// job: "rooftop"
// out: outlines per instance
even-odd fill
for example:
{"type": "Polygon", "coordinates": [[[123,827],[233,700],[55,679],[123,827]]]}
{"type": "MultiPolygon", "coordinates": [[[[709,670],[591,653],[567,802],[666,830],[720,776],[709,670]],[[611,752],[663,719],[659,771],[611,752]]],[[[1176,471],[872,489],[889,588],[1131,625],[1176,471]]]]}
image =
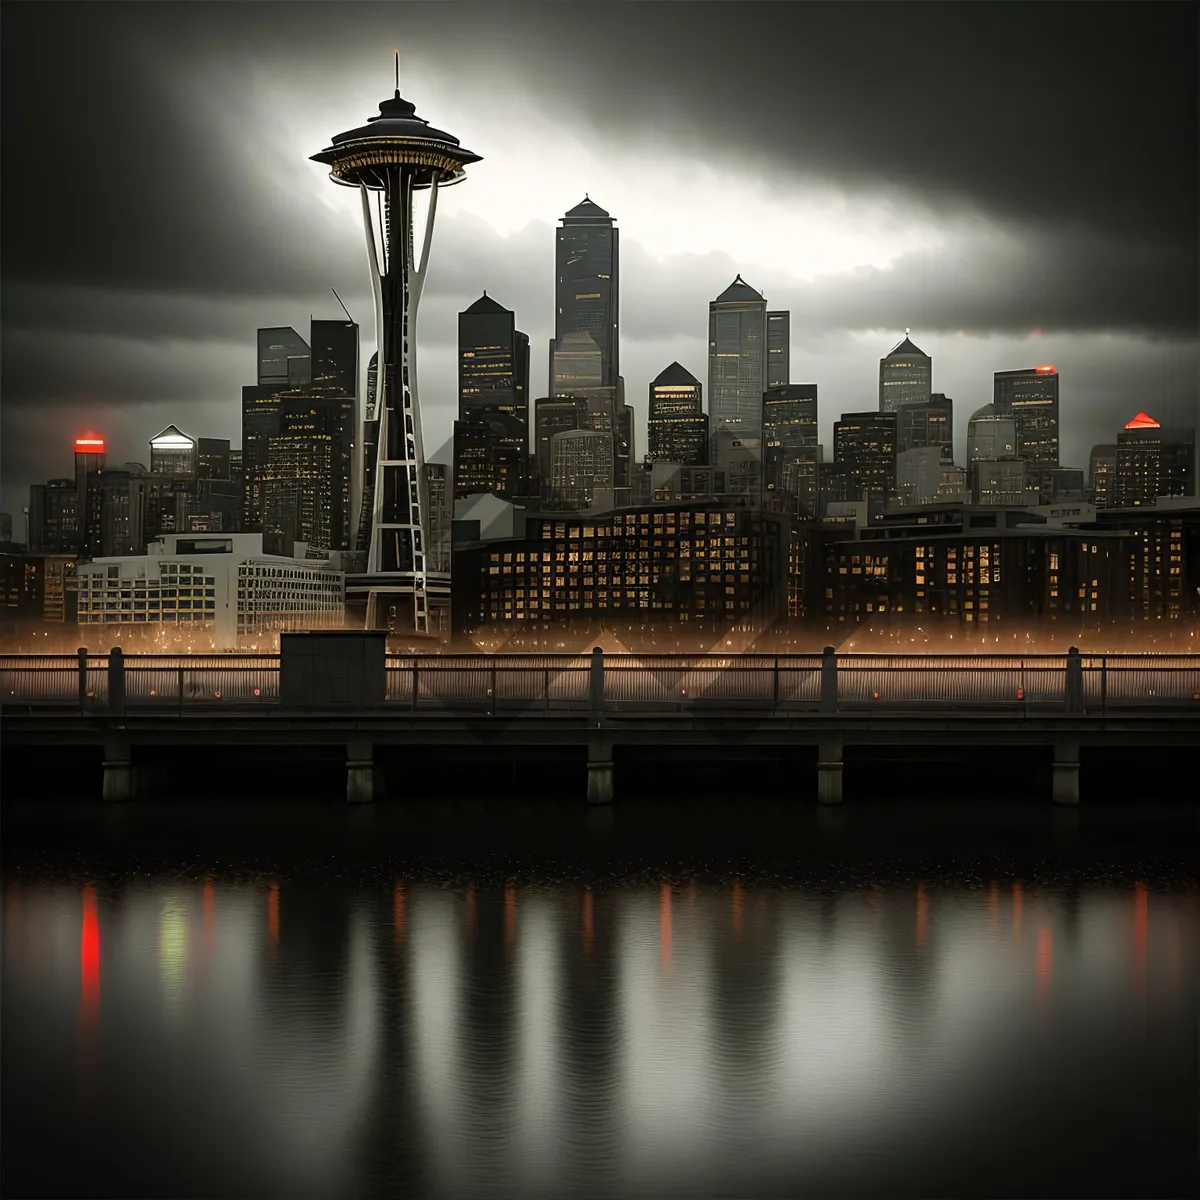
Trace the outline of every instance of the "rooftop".
{"type": "Polygon", "coordinates": [[[700,381],[691,373],[679,363],[675,361],[663,370],[652,382],[651,386],[662,385],[697,385],[700,381]]]}
{"type": "Polygon", "coordinates": [[[913,343],[907,335],[906,330],[906,336],[890,351],[886,357],[890,358],[894,356],[913,356],[925,358],[930,358],[922,350],[913,343]]]}
{"type": "Polygon", "coordinates": [[[1123,427],[1127,429],[1154,428],[1161,428],[1160,424],[1141,410],[1123,427]]]}
{"type": "Polygon", "coordinates": [[[765,302],[765,297],[744,281],[739,273],[735,279],[712,303],[751,302],[765,302]]]}
{"type": "Polygon", "coordinates": [[[564,214],[564,220],[570,219],[574,222],[583,223],[595,220],[611,223],[612,219],[610,214],[594,202],[585,194],[584,199],[564,214]]]}
{"type": "Polygon", "coordinates": [[[476,314],[509,314],[509,310],[487,295],[486,289],[480,298],[465,309],[463,313],[476,314]]]}

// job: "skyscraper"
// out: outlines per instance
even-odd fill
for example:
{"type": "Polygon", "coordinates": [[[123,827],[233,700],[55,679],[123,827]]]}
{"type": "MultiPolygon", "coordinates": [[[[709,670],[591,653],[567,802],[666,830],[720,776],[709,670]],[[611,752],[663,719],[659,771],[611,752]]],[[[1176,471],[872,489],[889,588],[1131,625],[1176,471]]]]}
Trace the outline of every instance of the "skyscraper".
{"type": "Polygon", "coordinates": [[[356,460],[355,442],[360,441],[358,425],[359,326],[351,320],[314,320],[310,321],[311,379],[313,385],[325,390],[331,399],[339,392],[342,400],[336,406],[336,421],[331,452],[331,469],[334,481],[333,497],[336,508],[331,525],[331,544],[335,549],[350,549],[353,541],[353,522],[361,491],[361,469],[356,460]]]}
{"type": "Polygon", "coordinates": [[[699,380],[677,362],[673,362],[650,383],[648,402],[648,438],[647,459],[651,461],[672,462],[690,466],[704,465],[707,461],[708,445],[708,419],[702,409],[702,386],[699,380]]]}
{"type": "Polygon", "coordinates": [[[1111,493],[1115,478],[1118,452],[1118,444],[1097,444],[1092,447],[1089,458],[1088,483],[1092,501],[1098,509],[1109,507],[1111,503],[1111,493]]]}
{"type": "Polygon", "coordinates": [[[228,439],[201,438],[197,442],[197,477],[203,479],[227,481],[231,480],[230,465],[230,443],[228,439]]]}
{"type": "Polygon", "coordinates": [[[560,344],[566,334],[590,333],[600,353],[600,377],[598,386],[616,386],[619,370],[619,233],[610,214],[585,196],[584,200],[566,213],[556,234],[556,305],[555,338],[560,344]]]}
{"type": "Polygon", "coordinates": [[[974,503],[1016,505],[1024,503],[1025,466],[1017,455],[1016,419],[1011,412],[993,403],[983,406],[974,413],[968,422],[967,441],[968,482],[974,503]]]}
{"type": "Polygon", "coordinates": [[[767,372],[766,385],[768,389],[786,386],[790,381],[790,311],[773,311],[766,314],[767,326],[767,372]]]}
{"type": "Polygon", "coordinates": [[[1116,466],[1111,495],[1111,506],[1118,508],[1155,505],[1159,497],[1195,496],[1195,430],[1191,428],[1166,429],[1143,412],[1139,412],[1118,434],[1116,466]]]}
{"type": "Polygon", "coordinates": [[[884,498],[895,489],[896,452],[896,417],[894,412],[845,413],[834,426],[834,462],[848,467],[852,480],[855,500],[869,499],[869,495],[884,498]]]}
{"type": "Polygon", "coordinates": [[[768,389],[763,396],[763,426],[762,433],[764,490],[768,493],[785,491],[786,476],[790,475],[793,480],[805,480],[805,493],[811,493],[816,484],[816,471],[818,435],[817,421],[818,389],[816,384],[789,384],[768,389]]]}
{"type": "Polygon", "coordinates": [[[278,393],[279,411],[277,428],[267,440],[263,495],[262,531],[267,552],[292,556],[294,542],[303,542],[313,549],[332,550],[341,515],[341,488],[332,471],[334,448],[340,426],[341,390],[311,387],[278,393]]]}
{"type": "Polygon", "coordinates": [[[928,403],[931,395],[932,359],[912,343],[906,329],[906,336],[880,361],[879,374],[879,411],[884,412],[894,412],[902,403],[928,403]]]}
{"type": "Polygon", "coordinates": [[[611,507],[614,463],[612,438],[598,431],[579,429],[559,432],[551,438],[551,476],[550,497],[555,506],[568,509],[581,509],[593,506],[611,507]]]}
{"type": "Polygon", "coordinates": [[[995,372],[993,401],[999,410],[1010,412],[1015,420],[1017,439],[1017,453],[1024,463],[1053,466],[1059,464],[1059,377],[1054,365],[1041,365],[1032,368],[995,372]]]}
{"type": "Polygon", "coordinates": [[[943,394],[932,394],[927,401],[907,401],[896,408],[897,424],[898,453],[935,446],[940,448],[942,460],[946,463],[953,463],[953,401],[943,394]]]}
{"type": "Polygon", "coordinates": [[[552,439],[559,432],[581,429],[586,426],[588,414],[587,400],[576,397],[546,397],[537,400],[535,411],[535,450],[537,471],[542,495],[547,495],[552,479],[552,439]]]}
{"type": "Polygon", "coordinates": [[[415,371],[416,315],[425,277],[434,224],[437,190],[464,177],[466,165],[480,160],[449,134],[431,127],[397,91],[365,125],[334,137],[331,145],[312,158],[328,166],[334,182],[360,189],[376,308],[376,342],[380,352],[377,405],[379,421],[376,475],[366,575],[347,579],[348,601],[366,600],[366,625],[420,636],[449,628],[449,577],[440,571],[431,575],[426,559],[430,543],[427,512],[428,492],[415,371]],[[413,192],[424,189],[431,191],[420,262],[413,261],[413,192]],[[369,192],[382,193],[387,202],[381,230],[375,231],[369,192]]]}
{"type": "Polygon", "coordinates": [[[311,356],[310,347],[292,327],[273,327],[258,329],[258,361],[257,382],[260,387],[273,387],[279,390],[307,385],[311,380],[311,356]]]}
{"type": "Polygon", "coordinates": [[[515,314],[484,294],[459,315],[459,419],[456,423],[454,486],[456,498],[483,491],[509,498],[525,492],[524,469],[528,450],[529,432],[528,410],[529,344],[527,335],[515,329],[515,314]],[[480,447],[479,424],[485,429],[482,459],[478,458],[480,447]],[[465,458],[460,462],[458,441],[461,426],[465,458]]]}
{"type": "Polygon", "coordinates": [[[184,478],[195,478],[197,473],[197,448],[195,440],[181,431],[174,425],[170,425],[149,441],[151,473],[184,478]]]}
{"type": "Polygon", "coordinates": [[[766,300],[739,276],[709,305],[709,371],[708,388],[710,417],[713,435],[725,428],[733,432],[747,449],[757,448],[762,428],[762,398],[767,371],[766,300]]]}

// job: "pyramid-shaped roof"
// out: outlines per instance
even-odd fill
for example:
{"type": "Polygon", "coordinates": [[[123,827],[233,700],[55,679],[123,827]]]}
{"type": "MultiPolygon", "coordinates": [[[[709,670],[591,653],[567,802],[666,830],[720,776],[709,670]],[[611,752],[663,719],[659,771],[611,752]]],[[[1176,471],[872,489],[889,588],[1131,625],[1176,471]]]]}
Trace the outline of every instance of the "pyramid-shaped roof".
{"type": "Polygon", "coordinates": [[[610,214],[585,195],[585,198],[574,207],[566,212],[565,217],[574,218],[590,218],[611,219],[610,214]]]}
{"type": "Polygon", "coordinates": [[[190,446],[195,445],[194,439],[185,434],[172,424],[167,427],[157,435],[150,439],[150,445],[166,448],[181,448],[186,445],[190,446]]]}
{"type": "Polygon", "coordinates": [[[929,357],[914,344],[906,334],[905,338],[892,349],[887,356],[904,355],[923,357],[929,357]]]}
{"type": "Polygon", "coordinates": [[[713,303],[742,302],[765,302],[764,296],[749,285],[738,274],[733,282],[716,299],[713,303]]]}
{"type": "Polygon", "coordinates": [[[1126,429],[1153,428],[1161,428],[1160,423],[1149,417],[1146,413],[1139,411],[1125,426],[1126,429]]]}
{"type": "Polygon", "coordinates": [[[663,370],[652,382],[651,386],[662,385],[694,385],[699,383],[698,379],[679,363],[675,361],[663,370]]]}
{"type": "Polygon", "coordinates": [[[481,297],[464,310],[464,313],[477,314],[506,314],[511,312],[488,295],[485,290],[481,297]]]}

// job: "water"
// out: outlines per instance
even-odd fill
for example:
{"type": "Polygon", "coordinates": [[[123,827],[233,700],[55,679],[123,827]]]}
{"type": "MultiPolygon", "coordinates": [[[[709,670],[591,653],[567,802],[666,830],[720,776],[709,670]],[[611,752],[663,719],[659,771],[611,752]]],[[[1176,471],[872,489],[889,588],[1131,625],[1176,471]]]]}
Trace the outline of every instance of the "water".
{"type": "Polygon", "coordinates": [[[746,802],[740,805],[624,807],[598,814],[576,806],[382,806],[354,813],[334,805],[7,806],[4,814],[3,1175],[5,1194],[253,1196],[1048,1196],[1191,1196],[1198,1186],[1200,910],[1193,807],[1057,811],[1040,806],[849,806],[835,813],[746,802]]]}

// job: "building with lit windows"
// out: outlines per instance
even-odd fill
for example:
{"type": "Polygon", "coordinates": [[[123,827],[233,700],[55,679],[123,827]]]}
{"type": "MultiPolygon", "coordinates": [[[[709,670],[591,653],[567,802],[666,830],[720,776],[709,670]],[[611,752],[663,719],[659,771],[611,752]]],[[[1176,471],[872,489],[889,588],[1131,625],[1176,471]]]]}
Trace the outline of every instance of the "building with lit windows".
{"type": "MultiPolygon", "coordinates": [[[[619,358],[619,232],[611,215],[586,197],[564,215],[556,232],[555,259],[556,315],[554,336],[561,348],[565,335],[589,334],[598,351],[597,386],[615,387],[620,373],[619,358]]],[[[560,394],[571,391],[571,385],[559,386],[555,367],[551,375],[551,391],[560,394]]]]}
{"type": "Polygon", "coordinates": [[[11,544],[0,544],[0,629],[9,634],[18,632],[22,626],[74,623],[76,619],[76,578],[77,558],[73,555],[35,554],[11,544]]]}
{"type": "Polygon", "coordinates": [[[650,383],[648,402],[648,437],[647,460],[693,466],[704,465],[707,461],[709,434],[708,419],[702,408],[702,383],[678,362],[673,362],[650,383]]]}
{"type": "Polygon", "coordinates": [[[870,494],[884,499],[895,490],[897,417],[893,411],[845,413],[834,426],[834,461],[848,470],[852,493],[846,499],[853,500],[869,499],[870,494]]]}
{"type": "Polygon", "coordinates": [[[1092,447],[1089,458],[1088,485],[1091,501],[1098,509],[1108,507],[1111,502],[1112,489],[1115,478],[1118,448],[1117,444],[1099,444],[1092,447]]]}
{"type": "Polygon", "coordinates": [[[552,440],[557,433],[586,428],[588,416],[587,400],[582,397],[566,397],[545,397],[537,399],[535,407],[535,463],[542,497],[548,496],[552,475],[552,440]]]}
{"type": "Polygon", "coordinates": [[[790,311],[769,311],[766,315],[767,365],[765,387],[769,389],[785,386],[790,382],[790,311]]]}
{"type": "Polygon", "coordinates": [[[766,299],[739,276],[709,305],[709,342],[708,387],[710,422],[713,436],[723,429],[729,430],[744,442],[761,437],[762,421],[762,399],[767,377],[766,299]]]}
{"type": "Polygon", "coordinates": [[[1032,368],[995,372],[993,402],[999,412],[1011,414],[1015,420],[1017,456],[1029,464],[1059,465],[1059,376],[1054,365],[1041,365],[1032,368]]]}
{"type": "Polygon", "coordinates": [[[543,517],[528,522],[525,537],[488,543],[455,553],[455,627],[472,629],[519,624],[527,628],[611,619],[684,622],[698,629],[720,629],[735,624],[761,628],[772,627],[787,615],[790,523],[786,517],[749,507],[707,504],[640,507],[593,517],[543,517]]]}
{"type": "Polygon", "coordinates": [[[86,479],[81,499],[78,481],[71,479],[58,479],[30,486],[28,537],[30,552],[64,552],[77,553],[83,545],[83,528],[86,509],[86,479]]]}
{"type": "Polygon", "coordinates": [[[100,558],[77,567],[79,625],[167,626],[193,629],[220,649],[235,649],[245,640],[268,632],[343,627],[345,615],[344,575],[324,563],[263,554],[261,535],[237,534],[221,537],[172,534],[152,544],[145,555],[100,558]]]}
{"type": "Polygon", "coordinates": [[[230,441],[226,439],[202,438],[197,439],[197,478],[224,481],[231,481],[230,456],[231,452],[230,441]]]}
{"type": "Polygon", "coordinates": [[[907,335],[880,361],[879,374],[879,412],[896,412],[902,404],[928,404],[931,397],[932,359],[912,343],[907,335]]]}
{"type": "Polygon", "coordinates": [[[1196,450],[1194,429],[1167,429],[1140,411],[1118,434],[1116,459],[1110,504],[1118,508],[1154,505],[1160,497],[1196,496],[1195,472],[1196,450]]]}
{"type": "Polygon", "coordinates": [[[524,494],[529,434],[529,337],[515,328],[515,314],[485,294],[458,315],[459,385],[458,421],[455,426],[454,488],[458,497],[489,491],[506,498],[524,494]],[[462,456],[460,460],[460,431],[462,435],[462,456]]]}
{"type": "Polygon", "coordinates": [[[822,457],[817,438],[818,392],[816,384],[789,384],[768,389],[763,396],[763,424],[762,441],[764,494],[786,494],[800,503],[800,515],[815,515],[817,500],[817,465],[822,457]]]}
{"type": "Polygon", "coordinates": [[[556,433],[551,441],[551,467],[550,498],[555,508],[582,510],[597,504],[611,504],[614,478],[613,440],[611,434],[589,429],[577,429],[556,433]]]}
{"type": "Polygon", "coordinates": [[[1158,505],[1124,509],[1107,508],[1097,511],[1095,523],[1085,527],[1106,533],[1118,532],[1124,536],[1122,566],[1128,613],[1136,620],[1146,621],[1175,620],[1200,616],[1200,507],[1193,498],[1162,498],[1158,505]]]}
{"type": "Polygon", "coordinates": [[[185,478],[195,478],[197,473],[197,444],[195,440],[181,431],[174,425],[170,425],[149,441],[150,459],[150,473],[185,478]]]}
{"type": "Polygon", "coordinates": [[[940,393],[931,395],[927,401],[906,401],[895,409],[897,417],[897,453],[934,446],[940,448],[943,462],[953,463],[953,400],[940,393]]]}
{"type": "Polygon", "coordinates": [[[897,455],[895,496],[898,504],[904,507],[920,506],[936,503],[942,486],[944,468],[941,447],[934,445],[903,451],[897,455]]]}
{"type": "Polygon", "coordinates": [[[106,464],[105,444],[103,439],[93,431],[89,431],[74,440],[74,472],[78,511],[82,515],[86,504],[86,495],[88,480],[92,473],[103,470],[106,464]]]}
{"type": "Polygon", "coordinates": [[[1025,498],[1025,466],[1016,452],[1017,439],[1016,420],[1012,413],[994,403],[983,406],[974,413],[968,422],[967,445],[967,465],[969,485],[973,503],[1014,506],[1022,504],[1025,498]]]}

